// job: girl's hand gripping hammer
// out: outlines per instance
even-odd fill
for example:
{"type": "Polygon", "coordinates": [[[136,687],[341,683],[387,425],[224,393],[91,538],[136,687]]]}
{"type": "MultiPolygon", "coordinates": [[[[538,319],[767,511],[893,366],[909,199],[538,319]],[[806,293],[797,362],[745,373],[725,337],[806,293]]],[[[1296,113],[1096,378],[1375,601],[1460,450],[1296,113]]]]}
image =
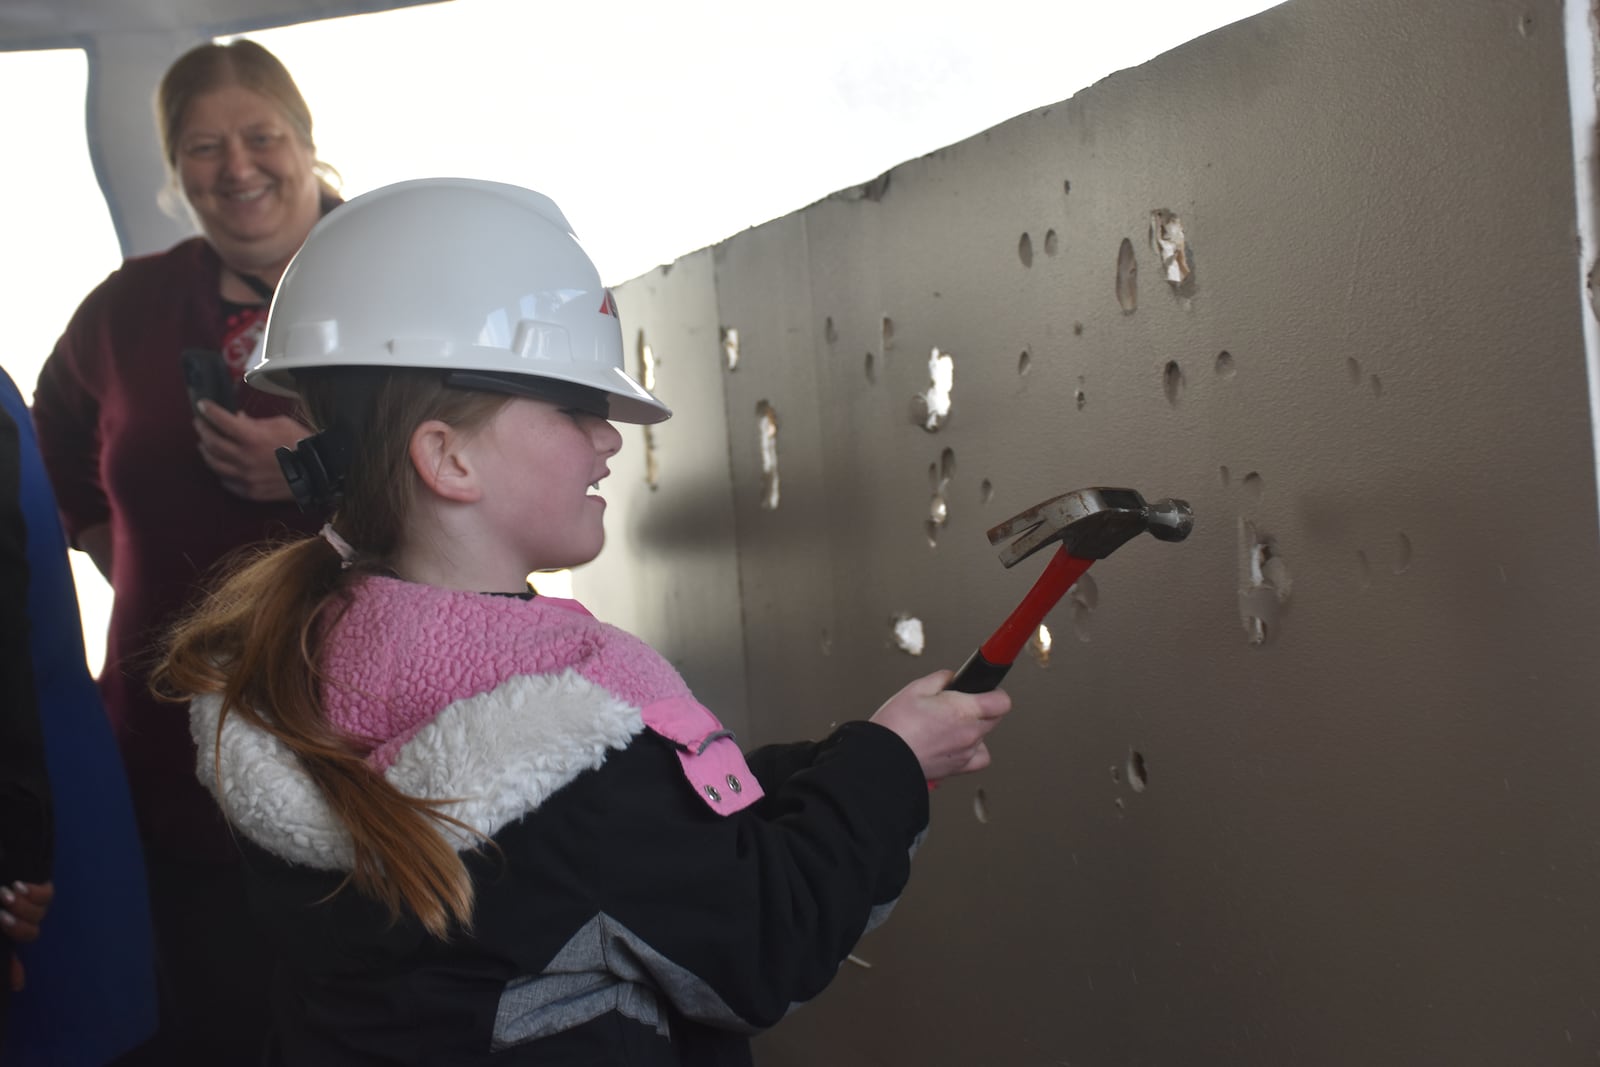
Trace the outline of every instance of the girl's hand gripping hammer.
{"type": "Polygon", "coordinates": [[[986,534],[991,544],[1001,544],[998,557],[1007,569],[1048,545],[1059,542],[1059,549],[1016,609],[955,674],[947,689],[972,693],[994,690],[1046,615],[1095,560],[1102,559],[1144,531],[1162,541],[1183,541],[1193,529],[1193,514],[1187,502],[1170,498],[1148,504],[1135,489],[1101,487],[1082,489],[1049,499],[991,528],[986,534]]]}

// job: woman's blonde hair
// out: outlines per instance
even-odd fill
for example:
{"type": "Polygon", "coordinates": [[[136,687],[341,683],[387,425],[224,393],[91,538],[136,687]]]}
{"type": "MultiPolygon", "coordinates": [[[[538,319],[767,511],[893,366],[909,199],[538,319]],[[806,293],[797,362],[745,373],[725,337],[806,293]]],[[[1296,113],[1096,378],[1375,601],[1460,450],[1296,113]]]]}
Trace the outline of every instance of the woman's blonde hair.
{"type": "Polygon", "coordinates": [[[386,906],[394,919],[409,911],[436,937],[471,925],[474,892],[464,862],[441,831],[442,824],[463,826],[446,813],[447,801],[417,799],[400,792],[368,764],[366,746],[329,723],[324,702],[321,643],[346,608],[356,584],[369,575],[388,572],[387,560],[398,547],[420,483],[408,454],[411,430],[434,418],[471,433],[485,425],[510,397],[445,387],[442,372],[331,369],[306,375],[301,395],[313,426],[342,426],[352,443],[349,467],[333,525],[360,553],[349,569],[331,544],[318,537],[253,552],[234,568],[203,603],[172,630],[152,683],[160,697],[182,701],[207,692],[222,694],[218,749],[223,721],[232,714],[273,735],[290,749],[352,839],[355,863],[346,884],[386,906]]]}

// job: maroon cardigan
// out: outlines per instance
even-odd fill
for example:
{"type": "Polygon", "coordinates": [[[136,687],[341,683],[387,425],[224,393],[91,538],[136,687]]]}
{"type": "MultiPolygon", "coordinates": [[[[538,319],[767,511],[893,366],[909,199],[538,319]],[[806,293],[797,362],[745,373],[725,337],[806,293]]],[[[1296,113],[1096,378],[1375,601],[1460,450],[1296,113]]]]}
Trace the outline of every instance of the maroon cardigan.
{"type": "MultiPolygon", "coordinates": [[[[235,856],[216,805],[195,777],[195,749],[184,708],[157,701],[147,689],[153,654],[164,630],[193,598],[210,568],[241,545],[304,535],[320,526],[322,517],[302,515],[292,503],[266,504],[247,501],[228,492],[200,457],[179,360],[185,347],[220,348],[225,328],[225,311],[219,295],[220,261],[211,246],[197,236],[163,253],[128,260],[84,299],[40,374],[32,410],[42,454],[73,545],[85,529],[109,521],[112,533],[114,602],[100,686],[125,762],[146,847],[170,856],[227,860],[235,856]]],[[[289,413],[293,403],[241,385],[240,409],[256,417],[289,413]]]]}

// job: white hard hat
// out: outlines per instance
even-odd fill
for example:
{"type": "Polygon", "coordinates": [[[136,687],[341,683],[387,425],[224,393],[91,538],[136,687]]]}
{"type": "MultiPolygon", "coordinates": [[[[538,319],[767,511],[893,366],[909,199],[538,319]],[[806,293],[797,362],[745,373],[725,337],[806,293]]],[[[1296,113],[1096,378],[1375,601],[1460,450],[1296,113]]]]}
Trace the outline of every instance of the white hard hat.
{"type": "Polygon", "coordinates": [[[273,300],[259,360],[247,369],[244,380],[265,391],[294,396],[296,372],[316,368],[349,367],[437,368],[451,373],[447,381],[462,387],[558,396],[581,394],[598,398],[613,421],[649,424],[669,418],[671,411],[624,371],[621,329],[615,303],[558,207],[546,196],[517,186],[477,180],[445,178],[401,182],[355,197],[320,220],[288,267],[273,300]]]}

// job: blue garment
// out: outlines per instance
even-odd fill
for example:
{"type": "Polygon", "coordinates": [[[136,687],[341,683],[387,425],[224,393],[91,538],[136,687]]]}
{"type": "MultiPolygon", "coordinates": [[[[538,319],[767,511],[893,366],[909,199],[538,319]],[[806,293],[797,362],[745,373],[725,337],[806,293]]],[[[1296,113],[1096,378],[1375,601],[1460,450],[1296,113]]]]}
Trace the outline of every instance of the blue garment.
{"type": "Polygon", "coordinates": [[[121,759],[95,685],[87,669],[76,593],[55,501],[41,461],[28,410],[13,381],[0,368],[0,403],[18,424],[21,456],[21,499],[28,529],[29,599],[33,664],[55,815],[54,899],[37,942],[17,949],[26,971],[26,989],[13,996],[0,1061],[8,1067],[98,1067],[149,1038],[156,1028],[156,991],[144,864],[121,759]]]}

